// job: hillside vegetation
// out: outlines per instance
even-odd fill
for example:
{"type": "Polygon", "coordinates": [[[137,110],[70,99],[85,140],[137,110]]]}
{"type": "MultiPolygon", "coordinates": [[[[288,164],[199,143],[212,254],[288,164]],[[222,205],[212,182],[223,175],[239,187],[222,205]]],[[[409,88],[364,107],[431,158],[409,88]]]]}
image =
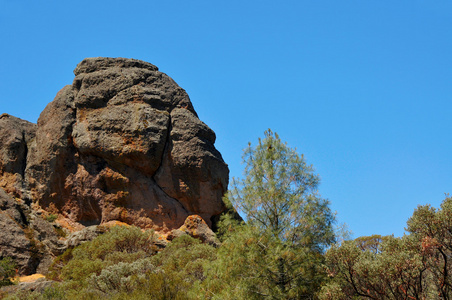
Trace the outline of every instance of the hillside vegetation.
{"type": "MultiPolygon", "coordinates": [[[[158,247],[158,236],[151,230],[144,231],[134,226],[116,226],[93,240],[68,250],[54,261],[46,277],[57,281],[43,292],[20,291],[7,296],[6,299],[321,299],[326,300],[355,299],[452,299],[452,197],[446,196],[440,207],[419,206],[407,223],[407,234],[400,238],[376,235],[344,241],[335,231],[335,216],[329,207],[329,202],[318,194],[319,177],[301,155],[281,141],[278,135],[269,130],[254,148],[250,144],[244,153],[245,175],[244,180],[234,179],[225,201],[229,207],[229,212],[223,215],[218,224],[217,234],[221,242],[221,246],[210,245],[187,235],[178,236],[163,249],[158,247]],[[243,216],[246,223],[237,217],[237,211],[243,216]]],[[[0,264],[1,280],[12,276],[10,265],[0,264]]]]}

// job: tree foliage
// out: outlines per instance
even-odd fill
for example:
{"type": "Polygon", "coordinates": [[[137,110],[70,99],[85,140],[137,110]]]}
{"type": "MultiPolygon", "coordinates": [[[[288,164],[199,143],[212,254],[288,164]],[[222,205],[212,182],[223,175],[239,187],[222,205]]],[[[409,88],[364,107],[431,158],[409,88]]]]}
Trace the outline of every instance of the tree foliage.
{"type": "Polygon", "coordinates": [[[400,238],[389,236],[384,237],[376,235],[369,237],[363,237],[334,246],[326,254],[328,270],[331,281],[322,288],[321,299],[352,299],[356,297],[374,299],[452,299],[451,283],[452,261],[452,198],[448,197],[443,202],[440,209],[435,209],[428,205],[418,207],[408,222],[408,234],[400,238]]]}
{"type": "MultiPolygon", "coordinates": [[[[156,237],[152,231],[144,231],[135,227],[115,227],[91,241],[69,250],[55,260],[51,271],[54,279],[63,280],[43,292],[21,291],[5,299],[311,299],[332,300],[355,299],[423,299],[452,299],[452,198],[447,196],[438,210],[428,205],[418,207],[407,223],[407,234],[401,237],[374,235],[336,243],[333,230],[334,216],[329,207],[329,202],[318,195],[319,177],[301,155],[281,141],[278,135],[269,130],[254,148],[249,144],[244,153],[245,175],[244,180],[235,180],[225,200],[231,213],[223,216],[218,226],[222,246],[216,248],[185,235],[175,239],[163,249],[156,247],[156,237]],[[236,216],[236,210],[245,216],[246,223],[236,216]]],[[[14,274],[14,265],[11,259],[2,259],[0,263],[0,280],[6,284],[14,274]]]]}
{"type": "Polygon", "coordinates": [[[334,216],[329,207],[329,201],[320,197],[317,191],[320,179],[314,172],[313,166],[307,164],[303,155],[299,155],[296,150],[283,143],[277,134],[268,129],[265,133],[265,139],[259,139],[257,147],[252,147],[250,142],[244,152],[243,159],[245,166],[245,178],[241,180],[234,179],[232,188],[229,195],[229,199],[238,210],[243,213],[249,225],[255,227],[261,232],[266,231],[285,243],[309,247],[321,252],[325,247],[334,242],[334,235],[333,228],[334,216]]]}
{"type": "Polygon", "coordinates": [[[416,240],[420,246],[422,255],[426,261],[426,265],[432,278],[436,292],[441,299],[452,299],[452,197],[446,197],[439,209],[432,208],[431,205],[419,206],[407,223],[407,230],[416,240]]]}
{"type": "Polygon", "coordinates": [[[225,236],[221,246],[217,251],[217,259],[206,266],[206,279],[200,283],[198,293],[205,299],[311,299],[325,278],[325,273],[323,269],[323,257],[321,253],[312,251],[308,248],[289,246],[267,233],[260,233],[251,226],[246,225],[235,226],[230,229],[229,233],[225,236]]]}
{"type": "Polygon", "coordinates": [[[329,207],[329,202],[318,195],[317,190],[319,178],[314,172],[313,167],[307,164],[304,157],[281,141],[278,135],[268,129],[264,139],[259,139],[257,146],[253,148],[250,143],[244,152],[245,176],[243,180],[234,180],[227,200],[240,212],[245,216],[246,224],[234,224],[233,220],[224,218],[220,224],[220,229],[224,234],[222,246],[219,250],[218,257],[210,271],[210,275],[204,286],[217,300],[234,294],[243,299],[260,299],[265,298],[288,299],[311,299],[325,277],[322,267],[324,249],[334,242],[333,222],[334,216],[329,207]]]}

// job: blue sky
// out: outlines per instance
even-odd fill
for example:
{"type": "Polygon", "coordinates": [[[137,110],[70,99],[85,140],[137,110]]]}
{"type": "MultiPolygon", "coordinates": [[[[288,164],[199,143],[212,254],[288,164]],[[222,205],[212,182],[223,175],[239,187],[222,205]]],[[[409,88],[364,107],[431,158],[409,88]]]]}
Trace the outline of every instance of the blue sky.
{"type": "Polygon", "coordinates": [[[330,200],[340,222],[346,222],[355,237],[374,234],[403,234],[406,222],[418,205],[429,203],[438,208],[446,193],[452,193],[452,150],[451,127],[452,105],[452,2],[444,0],[385,1],[381,0],[281,1],[113,1],[64,1],[0,0],[0,111],[34,122],[47,104],[63,86],[72,83],[74,67],[85,57],[103,56],[136,58],[153,63],[170,76],[187,91],[199,115],[217,134],[217,146],[230,168],[231,176],[238,177],[242,175],[241,153],[250,140],[254,145],[268,127],[277,132],[291,147],[296,147],[316,169],[323,180],[319,192],[330,200]]]}

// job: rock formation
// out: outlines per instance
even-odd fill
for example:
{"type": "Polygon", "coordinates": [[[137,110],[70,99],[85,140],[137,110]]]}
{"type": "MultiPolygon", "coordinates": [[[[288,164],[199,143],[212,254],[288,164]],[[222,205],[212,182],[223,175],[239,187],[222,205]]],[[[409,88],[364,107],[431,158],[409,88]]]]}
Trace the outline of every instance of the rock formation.
{"type": "Polygon", "coordinates": [[[47,222],[40,216],[38,212],[32,209],[22,201],[14,198],[0,189],[0,258],[6,257],[10,257],[17,263],[19,274],[30,274],[47,270],[51,263],[53,257],[62,253],[64,244],[59,241],[58,230],[55,230],[58,225],[47,222]]]}
{"type": "Polygon", "coordinates": [[[60,223],[76,229],[86,226],[102,224],[114,220],[166,232],[180,227],[188,215],[199,215],[209,224],[226,209],[221,199],[227,187],[229,171],[220,154],[214,147],[215,133],[199,119],[186,92],[169,77],[152,64],[132,59],[114,58],[89,58],[82,61],[74,70],[75,78],[72,85],[64,87],[42,112],[36,125],[5,114],[0,117],[0,187],[13,196],[43,208],[47,213],[58,215],[60,223]]]}
{"type": "Polygon", "coordinates": [[[0,117],[0,187],[4,189],[7,192],[18,197],[22,197],[24,190],[24,181],[28,151],[30,145],[34,139],[37,126],[31,123],[3,113],[0,117]]]}
{"type": "Polygon", "coordinates": [[[167,238],[168,240],[172,240],[183,235],[188,235],[195,238],[199,239],[203,242],[215,247],[219,247],[220,243],[215,233],[211,230],[203,219],[199,216],[195,215],[190,215],[185,221],[183,225],[179,228],[171,231],[167,238]]]}

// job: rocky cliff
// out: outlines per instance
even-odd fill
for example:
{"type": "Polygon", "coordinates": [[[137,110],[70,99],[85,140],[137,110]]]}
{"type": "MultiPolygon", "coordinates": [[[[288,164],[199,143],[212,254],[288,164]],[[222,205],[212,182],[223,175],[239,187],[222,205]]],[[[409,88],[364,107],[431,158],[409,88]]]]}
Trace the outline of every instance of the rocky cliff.
{"type": "Polygon", "coordinates": [[[64,87],[42,112],[36,125],[6,114],[0,115],[0,186],[10,195],[47,214],[57,215],[61,224],[76,229],[89,225],[101,224],[114,220],[167,232],[182,225],[187,216],[195,214],[201,216],[210,226],[217,215],[226,210],[222,198],[228,184],[228,167],[214,146],[215,134],[207,125],[200,121],[186,92],[169,77],[152,64],[132,59],[114,58],[89,58],[82,61],[74,70],[75,78],[72,85],[64,87]]]}

